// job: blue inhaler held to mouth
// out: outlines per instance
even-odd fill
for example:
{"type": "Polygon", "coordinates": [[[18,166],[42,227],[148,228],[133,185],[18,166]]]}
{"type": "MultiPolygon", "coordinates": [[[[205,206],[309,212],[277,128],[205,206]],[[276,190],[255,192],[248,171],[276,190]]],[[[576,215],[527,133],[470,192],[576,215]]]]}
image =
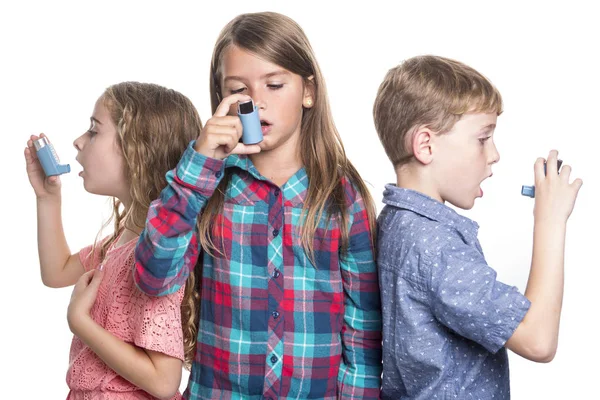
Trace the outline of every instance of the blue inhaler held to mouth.
{"type": "Polygon", "coordinates": [[[238,115],[242,123],[243,128],[242,141],[245,145],[257,144],[263,140],[263,135],[258,111],[251,99],[250,100],[238,103],[238,115]]]}
{"type": "Polygon", "coordinates": [[[59,159],[51,143],[44,137],[42,137],[34,141],[33,143],[35,147],[37,156],[41,164],[46,176],[52,176],[59,175],[70,172],[70,164],[59,164],[59,159]]]}
{"type": "MultiPolygon", "coordinates": [[[[521,190],[521,194],[528,197],[533,198],[535,197],[535,188],[536,187],[532,186],[523,185],[521,190]]],[[[557,171],[559,171],[562,165],[563,160],[557,160],[557,171]]],[[[544,172],[546,175],[546,162],[544,162],[544,172]]]]}

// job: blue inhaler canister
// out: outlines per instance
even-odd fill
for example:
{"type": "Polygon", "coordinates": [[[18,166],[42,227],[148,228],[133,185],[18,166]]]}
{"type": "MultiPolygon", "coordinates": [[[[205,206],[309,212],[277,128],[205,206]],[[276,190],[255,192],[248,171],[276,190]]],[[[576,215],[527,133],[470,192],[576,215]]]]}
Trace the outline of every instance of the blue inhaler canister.
{"type": "MultiPolygon", "coordinates": [[[[535,197],[535,188],[534,186],[522,185],[521,194],[528,197],[533,198],[535,197]]],[[[563,162],[562,160],[557,160],[557,170],[560,170],[561,167],[563,162]]],[[[544,172],[546,175],[546,162],[544,162],[544,172]]]]}
{"type": "Polygon", "coordinates": [[[36,150],[37,156],[41,164],[46,176],[52,176],[59,175],[70,172],[70,164],[59,164],[59,159],[51,143],[44,137],[42,137],[33,142],[36,150]]]}
{"type": "Polygon", "coordinates": [[[242,138],[242,142],[247,145],[256,144],[263,140],[263,135],[258,111],[251,99],[250,100],[238,103],[238,115],[242,123],[243,129],[242,138]]]}

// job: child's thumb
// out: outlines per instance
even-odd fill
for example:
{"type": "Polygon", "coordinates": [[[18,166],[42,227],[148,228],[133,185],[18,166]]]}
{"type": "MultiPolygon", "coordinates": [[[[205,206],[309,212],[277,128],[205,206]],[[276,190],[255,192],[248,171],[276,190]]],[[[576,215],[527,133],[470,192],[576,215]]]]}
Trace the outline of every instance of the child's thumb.
{"type": "Polygon", "coordinates": [[[50,185],[54,186],[58,186],[60,184],[60,180],[59,176],[51,176],[47,178],[50,185]]]}
{"type": "Polygon", "coordinates": [[[91,281],[89,285],[90,287],[91,285],[92,289],[97,290],[102,280],[104,273],[104,272],[101,268],[102,268],[102,264],[101,267],[95,270],[94,269],[94,274],[91,281]]]}

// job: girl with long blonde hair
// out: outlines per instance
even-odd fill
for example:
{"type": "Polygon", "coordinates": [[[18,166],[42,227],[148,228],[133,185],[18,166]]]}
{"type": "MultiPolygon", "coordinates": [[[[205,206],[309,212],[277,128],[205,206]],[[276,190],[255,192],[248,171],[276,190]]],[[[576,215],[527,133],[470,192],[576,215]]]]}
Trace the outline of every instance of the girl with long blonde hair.
{"type": "Polygon", "coordinates": [[[157,197],[166,183],[165,174],[176,165],[189,142],[197,136],[202,127],[198,113],[188,98],[177,92],[154,84],[125,82],[108,87],[96,102],[89,129],[74,141],[84,187],[89,193],[113,197],[114,233],[72,255],[68,247],[62,225],[60,179],[56,176],[46,177],[35,152],[34,143],[39,136],[31,136],[25,151],[27,173],[37,198],[38,228],[38,248],[42,281],[48,287],[63,287],[75,284],[67,315],[70,329],[74,334],[71,347],[67,383],[70,389],[68,399],[100,399],[181,398],[178,389],[181,380],[182,362],[192,362],[196,333],[194,319],[197,315],[192,299],[195,286],[193,274],[184,297],[184,284],[170,295],[158,298],[149,296],[136,289],[131,270],[133,266],[135,245],[142,230],[151,201],[157,197]]]}
{"type": "Polygon", "coordinates": [[[379,398],[381,367],[381,317],[378,280],[373,254],[374,205],[366,186],[346,156],[331,115],[324,80],[311,47],[302,29],[292,19],[273,12],[240,15],[225,26],[217,41],[211,62],[210,85],[213,115],[193,144],[187,149],[178,166],[167,175],[168,184],[157,201],[151,205],[146,226],[136,250],[134,277],[139,287],[148,294],[159,296],[175,292],[195,270],[202,277],[197,286],[200,297],[198,341],[185,399],[241,398],[256,399],[288,399],[379,398]],[[235,105],[251,98],[258,109],[264,140],[252,146],[239,142],[243,130],[235,105]]]}

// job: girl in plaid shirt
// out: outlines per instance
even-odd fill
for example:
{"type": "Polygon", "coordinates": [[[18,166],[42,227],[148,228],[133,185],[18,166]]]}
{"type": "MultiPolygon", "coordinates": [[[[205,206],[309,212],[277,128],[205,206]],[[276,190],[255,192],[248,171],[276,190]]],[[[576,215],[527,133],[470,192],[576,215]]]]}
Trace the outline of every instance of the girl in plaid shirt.
{"type": "Polygon", "coordinates": [[[323,77],[305,33],[292,19],[273,12],[240,15],[225,26],[218,39],[212,56],[210,85],[213,115],[195,142],[191,143],[176,168],[167,173],[168,185],[150,207],[146,226],[137,245],[134,278],[139,288],[149,295],[162,296],[178,291],[190,276],[198,275],[196,286],[200,304],[196,353],[184,399],[335,399],[379,398],[381,367],[381,315],[377,272],[373,257],[374,205],[366,186],[346,156],[331,115],[323,77]],[[236,114],[236,103],[252,98],[259,112],[264,140],[255,146],[239,143],[243,128],[236,114]]]}
{"type": "Polygon", "coordinates": [[[45,177],[32,142],[39,137],[32,136],[25,151],[29,179],[37,198],[38,226],[38,245],[42,281],[49,287],[75,286],[68,310],[68,323],[74,335],[71,346],[67,382],[70,389],[68,399],[178,399],[183,360],[190,362],[195,352],[195,335],[181,329],[190,307],[182,306],[183,288],[161,298],[151,297],[137,290],[132,277],[135,244],[144,224],[150,201],[157,197],[165,184],[164,174],[176,165],[188,143],[195,138],[202,127],[198,114],[189,99],[179,93],[157,85],[133,82],[126,82],[110,86],[95,104],[89,130],[74,141],[85,189],[91,193],[113,197],[114,233],[74,254],[69,251],[62,226],[60,181],[57,176],[45,177]]]}

